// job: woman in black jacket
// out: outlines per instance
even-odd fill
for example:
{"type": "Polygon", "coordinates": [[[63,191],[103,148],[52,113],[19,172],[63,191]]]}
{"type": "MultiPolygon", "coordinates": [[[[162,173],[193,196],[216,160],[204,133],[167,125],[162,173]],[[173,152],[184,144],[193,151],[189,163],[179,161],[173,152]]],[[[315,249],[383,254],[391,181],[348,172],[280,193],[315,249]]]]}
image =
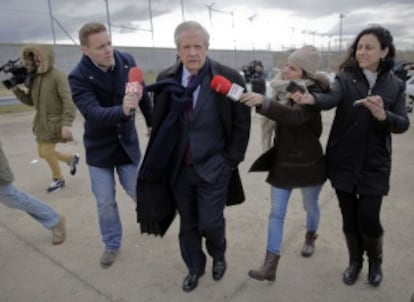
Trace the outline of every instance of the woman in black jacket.
{"type": "Polygon", "coordinates": [[[349,55],[341,66],[331,92],[327,94],[294,93],[291,97],[300,104],[312,104],[319,109],[326,110],[336,107],[336,112],[328,141],[326,153],[328,168],[328,176],[336,192],[343,219],[343,228],[349,253],[349,265],[343,274],[343,282],[348,285],[353,284],[356,280],[362,267],[364,249],[369,259],[368,281],[373,286],[378,286],[382,280],[382,260],[383,228],[380,221],[380,212],[383,196],[388,195],[391,166],[391,133],[403,133],[410,127],[405,106],[404,84],[390,71],[394,64],[395,50],[390,32],[382,27],[374,26],[360,32],[351,46],[349,55]]]}

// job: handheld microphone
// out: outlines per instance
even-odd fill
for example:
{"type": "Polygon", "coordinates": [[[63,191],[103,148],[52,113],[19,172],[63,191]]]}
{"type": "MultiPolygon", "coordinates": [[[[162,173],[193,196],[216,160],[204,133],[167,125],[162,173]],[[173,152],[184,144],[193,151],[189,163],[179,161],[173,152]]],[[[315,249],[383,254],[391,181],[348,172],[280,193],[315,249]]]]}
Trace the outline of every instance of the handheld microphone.
{"type": "MultiPolygon", "coordinates": [[[[135,67],[133,67],[129,69],[128,77],[128,81],[126,84],[126,89],[125,94],[132,93],[138,93],[139,86],[142,84],[143,80],[143,73],[141,68],[135,67]]],[[[130,110],[130,116],[134,121],[135,117],[135,109],[130,110]]]]}
{"type": "Polygon", "coordinates": [[[215,91],[221,94],[225,95],[229,98],[234,101],[238,101],[243,93],[244,93],[244,88],[237,84],[233,83],[231,83],[228,79],[223,76],[219,75],[215,75],[212,80],[211,83],[211,88],[215,91]]]}

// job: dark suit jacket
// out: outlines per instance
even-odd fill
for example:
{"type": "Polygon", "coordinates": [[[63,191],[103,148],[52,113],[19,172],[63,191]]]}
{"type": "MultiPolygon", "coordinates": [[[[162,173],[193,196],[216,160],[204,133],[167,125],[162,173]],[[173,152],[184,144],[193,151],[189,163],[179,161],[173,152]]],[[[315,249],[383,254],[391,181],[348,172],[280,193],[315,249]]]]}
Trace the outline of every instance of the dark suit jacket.
{"type": "MultiPolygon", "coordinates": [[[[234,177],[239,179],[232,184],[241,183],[238,172],[238,165],[244,158],[247,147],[250,131],[250,110],[247,106],[231,100],[223,95],[216,93],[215,100],[224,130],[226,139],[226,147],[223,155],[228,165],[234,169],[234,177]]],[[[156,136],[160,125],[168,112],[170,102],[168,93],[162,93],[154,96],[154,108],[152,136],[156,136]]],[[[211,64],[210,69],[210,73],[212,77],[217,74],[226,77],[231,82],[239,85],[245,87],[244,81],[241,75],[236,71],[213,60],[210,60],[211,64]]],[[[157,80],[161,80],[167,78],[175,79],[179,76],[178,74],[182,69],[181,62],[160,73],[157,80]]],[[[230,204],[236,203],[240,203],[244,200],[234,200],[235,196],[244,197],[241,186],[236,190],[230,188],[229,192],[238,193],[234,196],[228,196],[230,204]]],[[[151,150],[151,138],[147,148],[151,150]]],[[[182,158],[181,154],[177,154],[177,158],[182,158]]],[[[180,162],[176,162],[175,165],[180,165],[180,162]]]]}

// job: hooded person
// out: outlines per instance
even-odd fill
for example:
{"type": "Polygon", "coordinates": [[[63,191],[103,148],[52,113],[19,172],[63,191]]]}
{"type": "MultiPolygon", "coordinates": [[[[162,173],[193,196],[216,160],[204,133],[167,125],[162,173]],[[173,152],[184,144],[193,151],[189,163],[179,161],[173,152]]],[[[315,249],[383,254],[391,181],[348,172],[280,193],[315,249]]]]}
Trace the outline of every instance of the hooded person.
{"type": "Polygon", "coordinates": [[[54,67],[54,55],[52,46],[46,45],[29,44],[22,47],[22,62],[28,74],[24,83],[12,88],[12,91],[21,102],[29,106],[33,106],[35,110],[35,115],[33,121],[33,132],[36,138],[38,155],[46,161],[51,171],[52,180],[47,188],[47,192],[57,192],[65,186],[65,180],[59,164],[59,160],[65,163],[69,166],[71,175],[76,174],[76,167],[79,161],[79,154],[75,154],[57,151],[56,144],[73,140],[73,136],[71,127],[76,115],[76,108],[72,100],[67,76],[61,71],[54,67]]]}

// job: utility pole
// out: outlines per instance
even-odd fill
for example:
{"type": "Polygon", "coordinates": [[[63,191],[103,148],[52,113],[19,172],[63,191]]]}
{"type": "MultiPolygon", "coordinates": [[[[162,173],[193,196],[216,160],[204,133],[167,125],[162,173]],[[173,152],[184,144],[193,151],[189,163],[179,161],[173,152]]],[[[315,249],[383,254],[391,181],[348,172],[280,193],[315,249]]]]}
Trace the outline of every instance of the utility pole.
{"type": "Polygon", "coordinates": [[[107,21],[109,34],[110,38],[112,38],[111,29],[111,25],[110,16],[109,7],[108,0],[104,0],[106,5],[106,9],[107,21]]]}
{"type": "Polygon", "coordinates": [[[210,24],[211,28],[213,28],[212,17],[212,8],[215,4],[214,2],[209,5],[206,5],[206,8],[207,6],[209,12],[209,16],[210,24]]]}
{"type": "Polygon", "coordinates": [[[152,9],[151,0],[148,0],[149,13],[150,21],[151,32],[152,40],[153,47],[155,46],[154,41],[154,33],[153,22],[152,9]]]}
{"type": "Polygon", "coordinates": [[[183,2],[185,1],[181,0],[180,3],[181,1],[181,9],[182,17],[182,21],[185,21],[184,7],[184,3],[183,2]]]}
{"type": "Polygon", "coordinates": [[[339,16],[340,20],[339,35],[339,52],[343,51],[342,50],[342,43],[343,27],[343,20],[345,17],[346,16],[342,13],[341,12],[339,16]]]}
{"type": "Polygon", "coordinates": [[[234,11],[230,11],[229,13],[231,16],[232,22],[233,38],[234,49],[236,52],[237,48],[236,33],[235,28],[234,11]]]}
{"type": "Polygon", "coordinates": [[[234,11],[223,11],[212,7],[216,4],[214,3],[213,3],[209,5],[205,5],[207,6],[209,10],[209,14],[211,26],[213,29],[212,18],[212,12],[221,13],[221,14],[230,15],[231,17],[232,22],[233,38],[234,50],[236,51],[237,48],[236,43],[236,35],[235,28],[234,15],[234,11]]]}
{"type": "Polygon", "coordinates": [[[51,4],[51,0],[48,0],[49,15],[50,17],[51,27],[53,39],[53,44],[56,45],[56,39],[54,25],[53,21],[54,17],[53,16],[51,4]]]}
{"type": "Polygon", "coordinates": [[[312,45],[315,46],[315,36],[317,32],[315,31],[308,31],[309,34],[312,35],[312,42],[313,40],[312,45]]]}
{"type": "Polygon", "coordinates": [[[215,4],[215,2],[205,6],[208,8],[208,9],[210,25],[211,38],[210,43],[210,47],[211,49],[212,45],[215,45],[215,35],[213,33],[213,29],[212,12],[212,8],[215,4]]]}
{"type": "Polygon", "coordinates": [[[290,28],[292,32],[292,36],[291,38],[292,42],[291,46],[292,44],[291,48],[293,49],[295,48],[295,44],[296,42],[294,41],[295,37],[295,30],[296,28],[292,26],[290,28]]]}
{"type": "MultiPolygon", "coordinates": [[[[251,23],[251,27],[254,28],[253,25],[254,20],[257,18],[257,13],[256,13],[252,15],[247,18],[250,22],[251,23]]],[[[255,42],[255,38],[252,34],[253,39],[252,40],[252,50],[255,57],[255,45],[254,40],[255,42]]]]}
{"type": "Polygon", "coordinates": [[[230,11],[230,13],[232,20],[233,39],[234,49],[234,67],[237,68],[237,46],[236,35],[235,26],[234,15],[234,11],[230,11]]]}

